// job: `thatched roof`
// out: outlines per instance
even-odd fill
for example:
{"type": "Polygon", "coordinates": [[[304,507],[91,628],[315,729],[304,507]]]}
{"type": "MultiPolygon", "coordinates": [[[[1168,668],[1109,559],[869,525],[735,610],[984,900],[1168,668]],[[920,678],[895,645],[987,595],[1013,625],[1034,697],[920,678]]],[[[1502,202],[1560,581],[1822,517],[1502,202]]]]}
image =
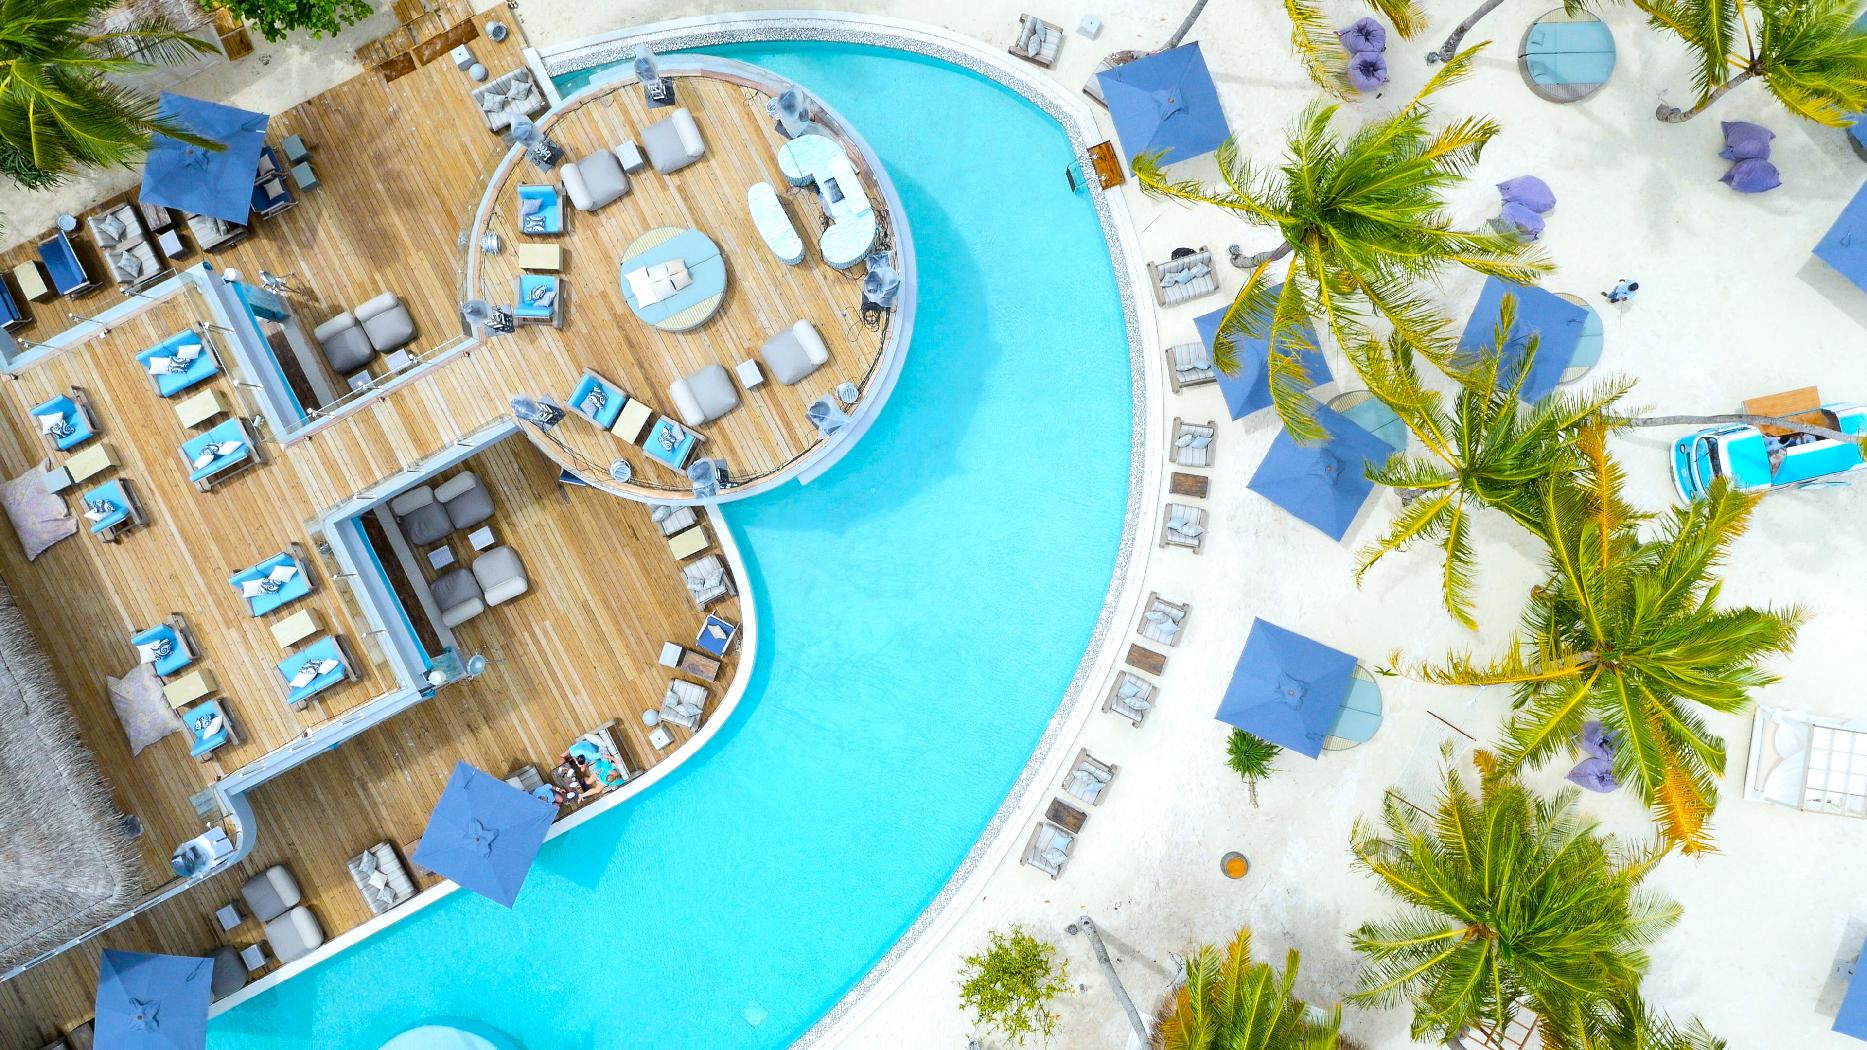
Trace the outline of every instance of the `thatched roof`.
{"type": "Polygon", "coordinates": [[[4,582],[0,580],[0,971],[8,970],[130,908],[143,894],[141,866],[137,849],[124,833],[108,787],[98,774],[93,756],[85,749],[57,679],[4,582]]]}

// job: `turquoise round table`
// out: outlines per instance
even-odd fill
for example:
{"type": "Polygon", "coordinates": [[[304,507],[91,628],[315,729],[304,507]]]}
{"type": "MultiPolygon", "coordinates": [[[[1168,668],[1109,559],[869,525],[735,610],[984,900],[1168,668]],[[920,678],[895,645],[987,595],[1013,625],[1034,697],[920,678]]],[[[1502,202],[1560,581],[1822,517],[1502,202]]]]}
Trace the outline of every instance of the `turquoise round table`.
{"type": "Polygon", "coordinates": [[[706,321],[718,310],[723,300],[727,277],[724,260],[717,246],[707,235],[691,228],[659,227],[642,234],[624,250],[619,269],[619,281],[624,299],[638,318],[658,329],[673,332],[687,331],[706,321]],[[690,284],[657,301],[645,304],[638,302],[627,277],[631,272],[675,261],[683,262],[691,279],[690,284]]]}

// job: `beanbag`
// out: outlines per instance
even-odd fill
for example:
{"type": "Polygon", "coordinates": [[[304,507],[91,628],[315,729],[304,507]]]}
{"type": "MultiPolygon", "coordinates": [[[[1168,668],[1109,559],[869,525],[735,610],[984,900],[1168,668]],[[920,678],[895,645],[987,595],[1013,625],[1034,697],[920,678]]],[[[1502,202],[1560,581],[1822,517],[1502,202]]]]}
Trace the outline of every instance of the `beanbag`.
{"type": "Polygon", "coordinates": [[[1544,180],[1531,174],[1507,180],[1496,185],[1505,204],[1515,203],[1539,214],[1552,210],[1556,202],[1553,192],[1544,180]]]}
{"type": "Polygon", "coordinates": [[[1351,56],[1369,52],[1378,53],[1385,51],[1385,29],[1371,17],[1362,17],[1349,27],[1336,32],[1345,49],[1351,56]]]}
{"type": "Polygon", "coordinates": [[[1758,158],[1738,160],[1720,180],[1735,191],[1743,193],[1762,193],[1778,187],[1781,183],[1778,171],[1769,161],[1758,158]]]}
{"type": "Polygon", "coordinates": [[[1738,121],[1723,121],[1722,126],[1725,146],[1718,156],[1724,159],[1734,161],[1753,159],[1767,159],[1770,153],[1770,142],[1776,136],[1768,129],[1754,123],[1738,121]]]}
{"type": "Polygon", "coordinates": [[[1501,223],[1513,228],[1526,240],[1536,241],[1545,229],[1545,221],[1541,215],[1519,203],[1513,201],[1505,204],[1500,213],[1499,219],[1501,223]]]}
{"type": "Polygon", "coordinates": [[[1388,67],[1384,55],[1378,52],[1363,52],[1352,55],[1348,63],[1347,78],[1350,85],[1360,92],[1367,92],[1376,90],[1389,81],[1388,67]]]}

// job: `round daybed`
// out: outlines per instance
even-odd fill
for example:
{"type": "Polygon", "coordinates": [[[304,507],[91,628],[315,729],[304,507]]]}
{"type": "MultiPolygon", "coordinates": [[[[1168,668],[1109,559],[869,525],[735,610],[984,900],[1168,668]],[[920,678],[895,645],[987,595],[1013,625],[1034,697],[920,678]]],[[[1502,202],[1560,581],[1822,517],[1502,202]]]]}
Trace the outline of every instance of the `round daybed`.
{"type": "Polygon", "coordinates": [[[1519,49],[1520,71],[1527,86],[1542,99],[1558,103],[1570,103],[1589,97],[1608,83],[1615,65],[1616,55],[1613,37],[1605,23],[1595,16],[1585,12],[1572,16],[1557,8],[1540,17],[1527,28],[1519,49]]]}

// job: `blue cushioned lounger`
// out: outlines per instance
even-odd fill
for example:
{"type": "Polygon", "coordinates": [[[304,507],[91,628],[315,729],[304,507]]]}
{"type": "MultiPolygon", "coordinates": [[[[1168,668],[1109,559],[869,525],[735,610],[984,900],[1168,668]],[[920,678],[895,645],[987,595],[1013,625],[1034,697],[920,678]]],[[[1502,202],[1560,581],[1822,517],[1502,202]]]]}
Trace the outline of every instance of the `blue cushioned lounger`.
{"type": "Polygon", "coordinates": [[[90,525],[90,532],[106,542],[114,541],[122,533],[144,521],[133,494],[124,480],[114,479],[85,493],[81,509],[90,525]],[[89,516],[93,510],[107,508],[101,517],[94,519],[89,516]]]}
{"type": "Polygon", "coordinates": [[[245,420],[239,417],[233,417],[183,443],[180,448],[180,455],[190,471],[189,480],[204,489],[212,486],[209,479],[231,473],[256,462],[256,442],[245,420]],[[238,448],[215,456],[198,467],[194,464],[208,452],[210,446],[226,447],[238,443],[238,448]]]}
{"type": "Polygon", "coordinates": [[[165,622],[137,633],[130,638],[131,645],[137,649],[140,661],[143,647],[154,644],[162,646],[163,654],[153,661],[154,670],[159,677],[169,678],[195,663],[196,657],[188,643],[172,623],[165,622]]]}
{"type": "Polygon", "coordinates": [[[182,347],[189,344],[200,344],[201,350],[183,371],[151,376],[158,393],[164,397],[172,397],[214,377],[220,373],[220,365],[210,342],[193,330],[186,330],[137,355],[136,361],[147,371],[153,361],[159,358],[175,358],[182,347]]]}
{"type": "Polygon", "coordinates": [[[87,408],[68,395],[60,395],[30,409],[36,424],[46,439],[56,450],[67,451],[96,435],[95,427],[87,408]],[[53,421],[49,429],[46,424],[47,419],[53,421]]]}
{"type": "Polygon", "coordinates": [[[615,426],[627,397],[620,388],[593,372],[586,370],[569,397],[570,408],[605,430],[615,426]]]}
{"type": "Polygon", "coordinates": [[[228,582],[245,598],[252,616],[265,615],[309,594],[315,589],[308,569],[293,551],[287,551],[231,576],[228,582]],[[267,581],[275,570],[287,566],[294,566],[299,570],[288,579],[278,583],[277,587],[264,590],[252,596],[244,595],[247,582],[267,581]]]}
{"type": "Polygon", "coordinates": [[[352,677],[354,672],[337,638],[328,634],[306,648],[290,655],[276,665],[287,687],[287,703],[295,707],[305,703],[320,693],[352,677]],[[321,661],[335,662],[334,666],[316,675],[300,685],[293,685],[294,680],[321,661]]]}
{"type": "Polygon", "coordinates": [[[191,709],[182,716],[190,738],[190,755],[203,760],[220,747],[237,739],[233,731],[232,723],[219,700],[209,700],[191,709]]]}

